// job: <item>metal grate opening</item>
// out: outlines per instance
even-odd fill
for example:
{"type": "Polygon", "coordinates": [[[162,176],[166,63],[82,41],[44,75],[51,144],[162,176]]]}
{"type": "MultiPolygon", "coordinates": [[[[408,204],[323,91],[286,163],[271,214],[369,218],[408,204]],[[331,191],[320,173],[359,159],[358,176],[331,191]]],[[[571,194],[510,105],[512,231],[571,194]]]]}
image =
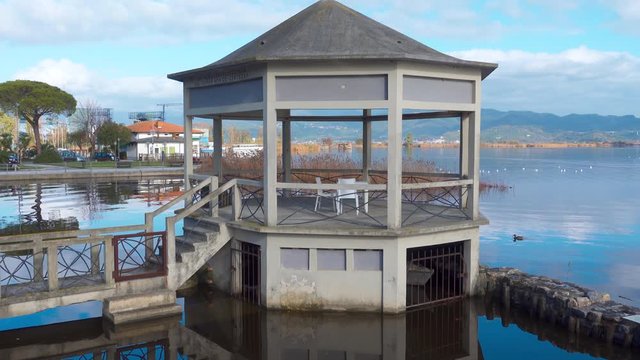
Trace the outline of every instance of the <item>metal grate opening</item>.
{"type": "Polygon", "coordinates": [[[261,286],[261,258],[260,246],[251,243],[241,242],[240,249],[232,249],[232,269],[240,272],[236,275],[239,281],[241,290],[239,294],[241,299],[260,306],[261,300],[260,290],[261,286]]]}
{"type": "Polygon", "coordinates": [[[456,242],[447,244],[407,249],[407,296],[406,303],[408,308],[454,299],[465,295],[465,283],[466,277],[464,259],[464,242],[456,242]]]}

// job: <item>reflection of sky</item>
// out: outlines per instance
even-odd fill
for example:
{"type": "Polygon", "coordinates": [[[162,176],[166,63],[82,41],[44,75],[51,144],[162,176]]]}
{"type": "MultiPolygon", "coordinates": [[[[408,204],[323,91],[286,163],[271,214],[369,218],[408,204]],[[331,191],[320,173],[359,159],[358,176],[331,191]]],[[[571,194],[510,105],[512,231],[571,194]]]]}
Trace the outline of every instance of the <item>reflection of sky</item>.
{"type": "MultiPolygon", "coordinates": [[[[91,301],[82,303],[58,307],[27,315],[10,318],[0,318],[0,331],[29,327],[47,325],[57,323],[73,321],[99,317],[102,316],[102,301],[91,301]]],[[[184,308],[184,298],[177,298],[177,304],[184,308]]],[[[185,322],[183,310],[181,325],[185,322]]]]}
{"type": "Polygon", "coordinates": [[[479,341],[482,347],[483,355],[485,359],[517,359],[521,360],[558,359],[567,359],[578,360],[597,359],[587,354],[577,353],[571,353],[556,347],[548,341],[541,341],[537,335],[532,334],[519,330],[516,325],[510,324],[506,330],[502,325],[500,318],[489,320],[484,317],[479,317],[478,320],[479,341]]]}
{"type": "MultiPolygon", "coordinates": [[[[163,198],[159,201],[156,197],[158,190],[162,192],[174,190],[173,183],[161,179],[150,184],[145,180],[139,181],[126,180],[117,182],[113,181],[89,183],[78,182],[69,184],[59,183],[42,183],[41,192],[40,214],[44,220],[77,219],[80,229],[129,225],[135,225],[144,223],[144,213],[154,210],[169,199],[163,198]],[[147,198],[145,194],[151,188],[153,195],[147,198]]],[[[17,192],[10,186],[0,187],[0,225],[17,223],[21,216],[30,215],[31,220],[35,220],[35,212],[34,207],[37,201],[37,192],[35,183],[27,185],[19,185],[21,190],[17,192]]],[[[163,218],[156,218],[159,225],[163,218]]]]}
{"type": "Polygon", "coordinates": [[[10,318],[0,318],[0,331],[26,327],[38,326],[71,321],[98,317],[102,316],[102,302],[96,301],[92,301],[68,306],[64,306],[46,310],[32,314],[10,318]]]}

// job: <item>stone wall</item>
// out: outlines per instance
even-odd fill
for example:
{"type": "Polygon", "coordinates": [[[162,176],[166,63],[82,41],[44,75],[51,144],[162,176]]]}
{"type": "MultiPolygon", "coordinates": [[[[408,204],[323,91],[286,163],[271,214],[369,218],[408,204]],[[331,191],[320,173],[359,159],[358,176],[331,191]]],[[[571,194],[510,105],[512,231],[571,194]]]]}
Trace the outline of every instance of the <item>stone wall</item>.
{"type": "Polygon", "coordinates": [[[625,318],[634,315],[640,315],[640,309],[611,301],[609,294],[600,293],[577,285],[541,276],[530,275],[513,268],[492,268],[480,267],[479,276],[476,287],[476,295],[499,300],[508,311],[512,307],[523,310],[540,319],[565,328],[571,333],[587,336],[613,344],[625,347],[640,348],[640,323],[625,318]]]}

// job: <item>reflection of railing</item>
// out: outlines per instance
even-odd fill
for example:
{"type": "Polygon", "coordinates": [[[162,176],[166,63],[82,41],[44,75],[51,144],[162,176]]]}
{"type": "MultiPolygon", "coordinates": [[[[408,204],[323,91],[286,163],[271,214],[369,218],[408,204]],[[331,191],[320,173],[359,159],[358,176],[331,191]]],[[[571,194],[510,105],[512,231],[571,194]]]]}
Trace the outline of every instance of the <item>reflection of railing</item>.
{"type": "Polygon", "coordinates": [[[112,240],[113,249],[115,253],[114,258],[114,272],[113,276],[116,282],[147,278],[167,275],[166,258],[167,260],[166,232],[155,232],[153,233],[143,233],[114,236],[112,240]]]}
{"type": "Polygon", "coordinates": [[[115,282],[113,276],[115,258],[114,249],[111,245],[111,234],[144,230],[142,225],[97,229],[30,234],[13,236],[5,239],[0,245],[0,298],[31,296],[35,292],[54,292],[71,288],[83,287],[91,289],[106,289],[114,286],[115,282]]]}
{"type": "Polygon", "coordinates": [[[150,342],[117,348],[115,359],[164,359],[171,358],[166,354],[169,347],[169,340],[161,340],[163,341],[150,342]]]}

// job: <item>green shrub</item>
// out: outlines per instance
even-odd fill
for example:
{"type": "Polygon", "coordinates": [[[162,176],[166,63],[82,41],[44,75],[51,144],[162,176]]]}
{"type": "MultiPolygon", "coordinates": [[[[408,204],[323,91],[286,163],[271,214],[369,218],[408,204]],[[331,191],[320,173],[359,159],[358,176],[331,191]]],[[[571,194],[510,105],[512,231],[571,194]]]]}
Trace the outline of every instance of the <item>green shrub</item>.
{"type": "Polygon", "coordinates": [[[59,163],[63,161],[63,160],[54,147],[44,146],[43,145],[41,153],[34,158],[34,163],[59,163]]]}
{"type": "Polygon", "coordinates": [[[0,163],[6,163],[8,162],[8,158],[10,153],[9,151],[1,150],[0,151],[0,163]]]}

